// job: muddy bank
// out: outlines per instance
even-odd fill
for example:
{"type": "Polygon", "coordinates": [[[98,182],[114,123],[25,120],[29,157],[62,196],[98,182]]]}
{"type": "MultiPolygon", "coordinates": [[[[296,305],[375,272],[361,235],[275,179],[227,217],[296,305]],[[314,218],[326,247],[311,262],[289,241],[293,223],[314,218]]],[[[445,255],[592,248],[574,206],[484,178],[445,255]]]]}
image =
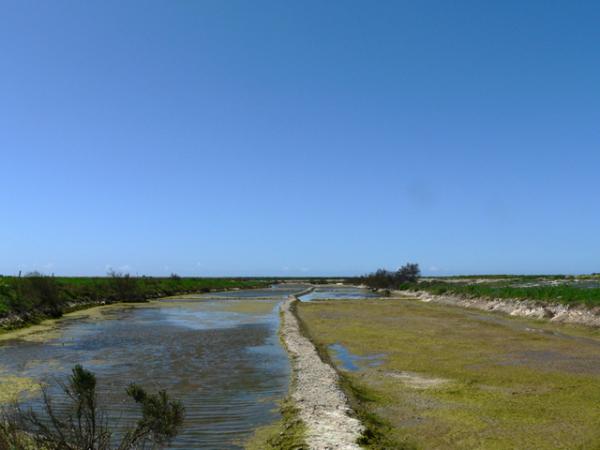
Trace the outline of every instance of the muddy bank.
{"type": "Polygon", "coordinates": [[[306,442],[309,448],[316,450],[337,449],[361,449],[357,442],[363,431],[363,427],[357,419],[351,416],[352,412],[346,397],[339,387],[339,379],[335,370],[321,360],[314,345],[301,333],[299,324],[294,312],[294,303],[298,301],[298,296],[291,295],[281,306],[282,315],[281,336],[292,359],[293,379],[291,396],[299,411],[299,415],[306,427],[306,442]]]}
{"type": "Polygon", "coordinates": [[[425,302],[431,302],[477,309],[487,311],[496,311],[505,313],[510,315],[536,319],[545,319],[553,322],[577,324],[596,327],[600,327],[600,308],[588,308],[580,306],[572,306],[558,303],[542,305],[532,300],[469,298],[453,295],[436,295],[423,291],[393,291],[393,295],[414,297],[425,302]]]}

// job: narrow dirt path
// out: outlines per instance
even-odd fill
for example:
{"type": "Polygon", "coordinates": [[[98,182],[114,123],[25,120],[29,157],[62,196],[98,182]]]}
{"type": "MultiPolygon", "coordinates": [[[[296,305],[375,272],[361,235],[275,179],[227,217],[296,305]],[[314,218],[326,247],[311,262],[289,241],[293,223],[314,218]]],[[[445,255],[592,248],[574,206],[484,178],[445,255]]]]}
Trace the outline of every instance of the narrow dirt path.
{"type": "Polygon", "coordinates": [[[306,426],[306,442],[310,448],[316,450],[339,449],[358,449],[362,448],[356,443],[364,428],[357,419],[351,416],[352,411],[344,394],[339,387],[339,379],[336,372],[332,367],[321,360],[314,345],[301,333],[298,321],[292,309],[292,305],[299,300],[296,296],[291,296],[281,305],[282,315],[281,335],[292,359],[294,378],[292,385],[292,397],[299,410],[299,415],[306,426]]]}

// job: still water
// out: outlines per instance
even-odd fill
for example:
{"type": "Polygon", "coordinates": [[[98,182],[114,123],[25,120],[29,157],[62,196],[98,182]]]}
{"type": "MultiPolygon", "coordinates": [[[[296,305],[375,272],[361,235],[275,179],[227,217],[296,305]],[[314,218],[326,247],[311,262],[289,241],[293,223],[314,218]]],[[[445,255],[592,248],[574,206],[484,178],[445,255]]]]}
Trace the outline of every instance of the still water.
{"type": "Polygon", "coordinates": [[[253,291],[238,291],[221,294],[222,299],[214,299],[215,294],[159,301],[132,307],[100,309],[96,317],[62,321],[57,329],[42,339],[20,339],[0,343],[0,374],[31,378],[54,386],[56,380],[64,380],[74,364],[81,364],[97,374],[100,401],[108,406],[108,415],[122,425],[130,424],[137,415],[137,408],[124,394],[129,383],[135,382],[150,390],[167,389],[173,398],[181,399],[186,409],[186,418],[183,431],[169,448],[176,449],[240,449],[257,427],[268,424],[278,418],[277,402],[287,394],[290,367],[288,359],[278,340],[278,304],[289,294],[303,290],[306,286],[296,285],[253,291]]]}
{"type": "Polygon", "coordinates": [[[326,285],[315,288],[312,292],[299,297],[301,301],[307,302],[320,299],[337,300],[375,298],[381,296],[367,289],[347,286],[326,285]]]}
{"type": "Polygon", "coordinates": [[[352,353],[342,344],[337,343],[329,345],[329,348],[333,354],[339,365],[343,370],[352,371],[358,371],[366,367],[376,367],[382,365],[386,356],[385,354],[381,354],[357,355],[352,353]]]}

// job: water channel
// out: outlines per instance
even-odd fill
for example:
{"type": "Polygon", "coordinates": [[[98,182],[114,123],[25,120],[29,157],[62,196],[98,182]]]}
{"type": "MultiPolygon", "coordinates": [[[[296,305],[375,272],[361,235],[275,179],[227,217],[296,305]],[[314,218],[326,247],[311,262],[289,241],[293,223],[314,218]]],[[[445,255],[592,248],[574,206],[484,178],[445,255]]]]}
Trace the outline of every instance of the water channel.
{"type": "MultiPolygon", "coordinates": [[[[135,382],[150,390],[166,389],[172,397],[182,400],[186,409],[186,418],[183,430],[169,448],[176,449],[240,449],[257,427],[271,423],[279,417],[278,402],[287,394],[290,371],[289,361],[277,335],[279,320],[278,306],[288,295],[304,291],[308,285],[285,283],[264,289],[232,291],[172,298],[134,305],[115,305],[94,309],[78,318],[63,318],[52,330],[0,342],[0,377],[16,377],[47,385],[57,401],[61,396],[56,382],[65,380],[74,364],[80,364],[97,374],[99,398],[107,409],[111,422],[125,428],[139,416],[137,406],[124,394],[128,384],[135,382]]],[[[326,286],[300,298],[304,301],[325,298],[341,299],[370,297],[371,293],[362,289],[326,286]]],[[[32,395],[27,401],[35,406],[40,396],[32,395]]]]}

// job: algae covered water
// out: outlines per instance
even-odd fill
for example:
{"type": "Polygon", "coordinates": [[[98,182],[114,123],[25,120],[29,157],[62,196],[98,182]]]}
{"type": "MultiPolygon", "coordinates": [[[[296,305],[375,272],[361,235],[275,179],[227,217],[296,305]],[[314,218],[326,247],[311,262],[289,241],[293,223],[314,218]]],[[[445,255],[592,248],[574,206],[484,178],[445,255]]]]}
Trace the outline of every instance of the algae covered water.
{"type": "MultiPolygon", "coordinates": [[[[96,373],[100,401],[106,405],[112,421],[124,426],[136,418],[137,408],[125,395],[125,390],[132,381],[152,390],[167,389],[173,398],[181,399],[186,409],[186,418],[183,430],[170,447],[174,449],[209,448],[231,449],[241,448],[257,427],[268,424],[278,418],[277,402],[284,397],[288,389],[289,361],[278,339],[278,303],[288,295],[303,290],[303,286],[281,286],[266,290],[229,292],[216,300],[209,295],[159,301],[130,307],[113,307],[102,309],[91,317],[74,320],[65,319],[50,333],[0,343],[0,376],[15,377],[56,385],[55,381],[65,379],[73,365],[80,364],[96,373]]],[[[60,393],[55,388],[53,394],[60,400],[60,393]]],[[[29,402],[36,405],[35,395],[29,402]]]]}

